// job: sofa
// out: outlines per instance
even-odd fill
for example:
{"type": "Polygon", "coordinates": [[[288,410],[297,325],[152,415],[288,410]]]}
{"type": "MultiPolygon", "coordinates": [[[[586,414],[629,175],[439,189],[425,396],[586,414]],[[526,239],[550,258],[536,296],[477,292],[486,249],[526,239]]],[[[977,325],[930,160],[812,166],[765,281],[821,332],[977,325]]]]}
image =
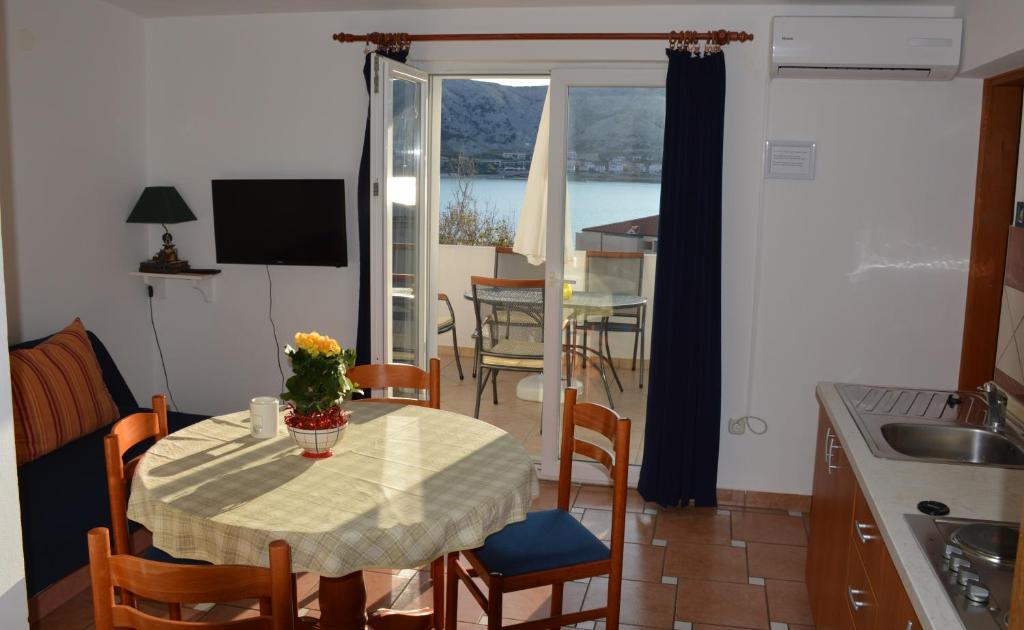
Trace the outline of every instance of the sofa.
{"type": "MultiPolygon", "coordinates": [[[[109,425],[66,444],[18,468],[18,478],[27,590],[30,598],[88,563],[86,535],[94,527],[111,527],[110,510],[106,484],[103,439],[110,431],[109,425]]],[[[99,363],[104,381],[122,417],[150,409],[141,408],[109,353],[102,343],[91,331],[88,336],[99,363]]],[[[169,431],[173,432],[208,418],[202,415],[168,412],[169,431]]],[[[33,347],[42,342],[45,338],[10,346],[11,351],[33,347]]],[[[127,454],[131,457],[151,446],[152,439],[127,454]]]]}

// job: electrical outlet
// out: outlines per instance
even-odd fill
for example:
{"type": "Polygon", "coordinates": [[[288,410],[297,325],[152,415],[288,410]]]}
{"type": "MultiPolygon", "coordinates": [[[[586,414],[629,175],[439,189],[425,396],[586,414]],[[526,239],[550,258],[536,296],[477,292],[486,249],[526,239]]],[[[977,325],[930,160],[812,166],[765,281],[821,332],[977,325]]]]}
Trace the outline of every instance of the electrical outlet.
{"type": "Polygon", "coordinates": [[[741,417],[739,418],[729,418],[728,429],[730,434],[737,435],[741,435],[745,433],[747,424],[746,422],[746,418],[741,417]]]}

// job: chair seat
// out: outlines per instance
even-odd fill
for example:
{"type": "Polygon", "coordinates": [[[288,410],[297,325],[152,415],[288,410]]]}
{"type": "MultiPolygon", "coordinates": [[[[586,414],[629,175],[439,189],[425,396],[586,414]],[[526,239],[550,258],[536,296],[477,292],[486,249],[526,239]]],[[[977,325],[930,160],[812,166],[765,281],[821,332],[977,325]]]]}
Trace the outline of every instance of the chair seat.
{"type": "Polygon", "coordinates": [[[178,558],[170,555],[154,546],[150,545],[140,556],[144,559],[152,561],[182,565],[210,565],[211,563],[205,561],[183,558],[178,558]]]}
{"type": "Polygon", "coordinates": [[[537,342],[510,340],[500,340],[494,347],[484,349],[481,354],[481,364],[486,367],[503,367],[543,371],[543,343],[537,342]],[[509,356],[494,356],[494,354],[503,355],[509,356]]]}
{"type": "Polygon", "coordinates": [[[488,572],[501,574],[506,577],[610,559],[610,549],[569,513],[556,509],[529,513],[525,521],[509,525],[486,539],[483,547],[473,551],[488,572]]]}

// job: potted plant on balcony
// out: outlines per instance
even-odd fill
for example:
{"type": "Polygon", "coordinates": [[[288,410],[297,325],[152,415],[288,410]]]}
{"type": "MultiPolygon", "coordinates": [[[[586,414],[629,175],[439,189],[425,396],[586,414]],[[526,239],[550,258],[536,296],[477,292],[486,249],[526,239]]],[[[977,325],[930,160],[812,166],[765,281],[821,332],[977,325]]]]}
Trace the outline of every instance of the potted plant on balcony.
{"type": "Polygon", "coordinates": [[[286,345],[285,351],[294,374],[286,381],[286,391],[280,396],[290,404],[285,416],[285,423],[293,439],[301,449],[304,457],[318,459],[333,456],[333,449],[348,424],[350,412],[341,409],[341,403],[357,391],[357,385],[347,378],[346,370],[355,364],[355,352],[351,349],[342,349],[337,341],[314,331],[310,333],[296,333],[295,338],[296,349],[286,345]]]}

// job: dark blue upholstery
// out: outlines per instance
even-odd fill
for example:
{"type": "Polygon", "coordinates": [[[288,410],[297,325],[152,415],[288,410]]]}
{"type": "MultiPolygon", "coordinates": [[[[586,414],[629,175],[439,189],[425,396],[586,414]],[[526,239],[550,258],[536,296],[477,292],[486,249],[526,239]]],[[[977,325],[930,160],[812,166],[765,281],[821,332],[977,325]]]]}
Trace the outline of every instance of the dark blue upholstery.
{"type": "MultiPolygon", "coordinates": [[[[110,527],[110,510],[106,484],[103,439],[109,432],[109,425],[80,438],[18,468],[23,542],[28,593],[31,597],[88,562],[86,535],[89,529],[96,527],[110,527]]],[[[109,354],[97,337],[89,333],[90,340],[97,355],[105,381],[122,417],[146,409],[140,408],[109,354]]],[[[168,412],[169,431],[173,432],[202,420],[208,416],[168,412]]],[[[129,451],[128,458],[144,452],[151,444],[151,440],[129,451]]],[[[11,350],[32,347],[44,340],[40,339],[12,346],[11,350]]]]}
{"type": "Polygon", "coordinates": [[[529,513],[525,521],[508,525],[503,529],[487,538],[483,547],[473,551],[489,572],[512,576],[597,561],[610,559],[609,548],[569,513],[559,510],[549,510],[529,513]]]}

